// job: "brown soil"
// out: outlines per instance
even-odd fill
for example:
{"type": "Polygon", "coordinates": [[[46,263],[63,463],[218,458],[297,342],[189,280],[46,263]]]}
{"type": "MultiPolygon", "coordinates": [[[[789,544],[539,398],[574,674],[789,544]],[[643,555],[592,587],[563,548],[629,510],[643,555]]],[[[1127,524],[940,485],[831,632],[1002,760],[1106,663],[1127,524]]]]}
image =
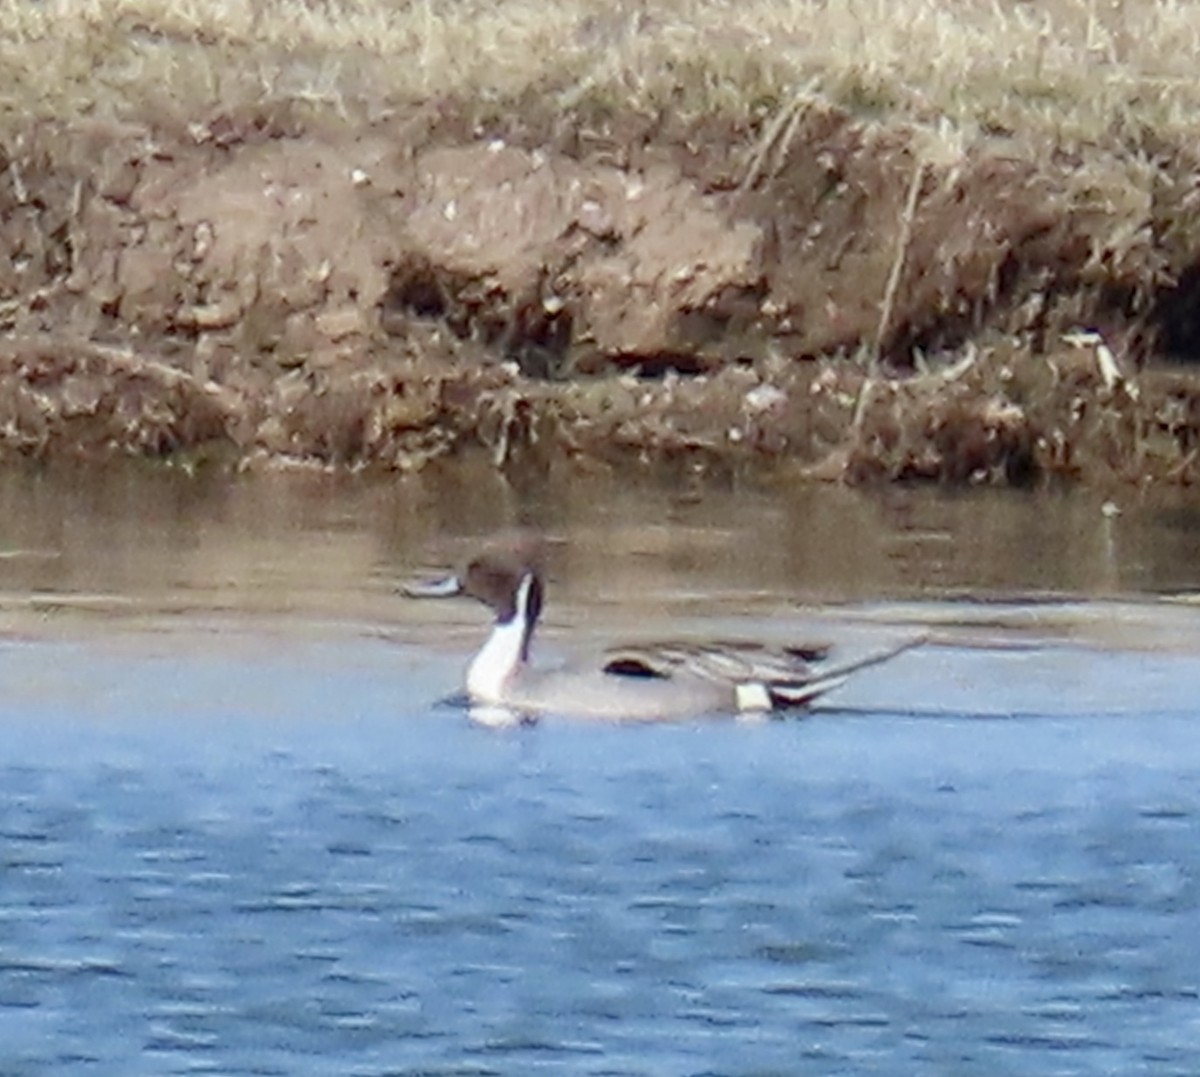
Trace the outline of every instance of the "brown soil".
{"type": "Polygon", "coordinates": [[[28,124],[0,153],[0,445],[28,455],[133,453],[176,460],[417,468],[434,457],[483,445],[502,467],[533,457],[687,462],[701,468],[762,468],[828,479],[922,478],[1025,483],[1053,475],[1188,482],[1200,475],[1200,382],[1185,361],[1200,347],[1200,212],[1193,150],[1122,143],[1039,155],[997,135],[948,163],[926,158],[916,131],[861,122],[811,103],[756,131],[637,115],[568,118],[531,107],[515,118],[480,125],[453,104],[432,104],[366,127],[314,118],[288,106],[212,116],[187,125],[98,121],[28,124]],[[1092,346],[1069,347],[1064,334],[1100,327],[1119,364],[1107,372],[1092,346]]]}

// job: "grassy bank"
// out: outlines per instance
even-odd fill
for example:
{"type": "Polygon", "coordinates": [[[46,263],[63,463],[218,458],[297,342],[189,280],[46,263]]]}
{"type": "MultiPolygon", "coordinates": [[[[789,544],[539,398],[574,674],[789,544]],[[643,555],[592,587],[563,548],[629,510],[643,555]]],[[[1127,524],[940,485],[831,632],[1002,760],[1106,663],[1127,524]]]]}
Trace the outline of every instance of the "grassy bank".
{"type": "Polygon", "coordinates": [[[1190,69],[1200,41],[1200,4],[1176,2],[855,0],[818,2],[435,0],[406,4],[374,0],[0,0],[0,250],[0,447],[24,455],[131,455],[407,469],[481,443],[502,468],[529,450],[611,461],[699,460],[704,467],[780,467],[797,477],[1031,483],[1050,477],[1200,482],[1200,385],[1187,366],[1155,363],[1200,355],[1199,81],[1190,69]],[[1097,328],[1113,353],[1117,374],[1068,341],[1097,328]]]}
{"type": "Polygon", "coordinates": [[[148,106],[189,111],[282,97],[353,115],[436,96],[459,96],[500,104],[536,92],[569,112],[583,104],[755,117],[800,94],[816,94],[857,114],[915,121],[953,142],[983,132],[1082,142],[1147,128],[1166,138],[1195,129],[1200,109],[1200,82],[1193,73],[1200,37],[1200,5],[1179,0],[1049,0],[1043,3],[913,0],[849,0],[845,2],[674,0],[652,3],[627,0],[429,0],[404,4],[385,0],[6,0],[0,8],[0,62],[8,73],[2,107],[12,115],[61,115],[93,110],[143,113],[148,106]]]}

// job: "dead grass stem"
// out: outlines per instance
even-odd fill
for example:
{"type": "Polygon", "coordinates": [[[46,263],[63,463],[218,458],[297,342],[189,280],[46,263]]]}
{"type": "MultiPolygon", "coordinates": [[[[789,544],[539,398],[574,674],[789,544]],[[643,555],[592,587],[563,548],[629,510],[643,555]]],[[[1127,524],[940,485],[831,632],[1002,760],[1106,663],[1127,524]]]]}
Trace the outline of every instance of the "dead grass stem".
{"type": "Polygon", "coordinates": [[[898,231],[894,256],[887,280],[880,308],[880,316],[871,357],[871,374],[877,373],[879,364],[887,333],[890,329],[895,300],[911,240],[913,224],[922,185],[926,171],[926,163],[920,159],[915,162],[898,231]]]}

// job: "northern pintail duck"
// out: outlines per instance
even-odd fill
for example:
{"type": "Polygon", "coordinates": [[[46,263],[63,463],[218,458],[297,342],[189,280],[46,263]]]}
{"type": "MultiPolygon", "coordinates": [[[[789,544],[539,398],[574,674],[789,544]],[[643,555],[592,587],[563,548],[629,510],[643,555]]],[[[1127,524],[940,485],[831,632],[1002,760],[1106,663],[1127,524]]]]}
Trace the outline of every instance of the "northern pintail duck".
{"type": "Polygon", "coordinates": [[[470,562],[463,574],[404,588],[408,596],[424,598],[470,595],[492,608],[496,617],[490,636],[467,668],[465,689],[473,717],[491,724],[535,719],[544,714],[615,721],[659,721],[711,715],[765,714],[803,708],[843,683],[852,672],[886,661],[924,641],[919,637],[839,665],[830,662],[828,645],[771,647],[757,642],[644,643],[608,648],[591,664],[539,671],[530,662],[532,639],[543,607],[544,583],[533,543],[522,541],[490,547],[470,562]]]}

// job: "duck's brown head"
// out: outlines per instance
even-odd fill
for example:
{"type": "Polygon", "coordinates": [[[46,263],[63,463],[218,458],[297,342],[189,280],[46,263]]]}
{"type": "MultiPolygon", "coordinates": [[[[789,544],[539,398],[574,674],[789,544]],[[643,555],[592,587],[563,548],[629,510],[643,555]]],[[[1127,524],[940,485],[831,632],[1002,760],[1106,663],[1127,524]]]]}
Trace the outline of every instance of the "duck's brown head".
{"type": "Polygon", "coordinates": [[[405,593],[412,597],[449,597],[468,594],[492,608],[498,624],[508,624],[519,614],[523,614],[530,633],[542,611],[544,586],[542,581],[540,544],[529,535],[492,542],[472,559],[461,574],[427,583],[405,586],[405,593]]]}

